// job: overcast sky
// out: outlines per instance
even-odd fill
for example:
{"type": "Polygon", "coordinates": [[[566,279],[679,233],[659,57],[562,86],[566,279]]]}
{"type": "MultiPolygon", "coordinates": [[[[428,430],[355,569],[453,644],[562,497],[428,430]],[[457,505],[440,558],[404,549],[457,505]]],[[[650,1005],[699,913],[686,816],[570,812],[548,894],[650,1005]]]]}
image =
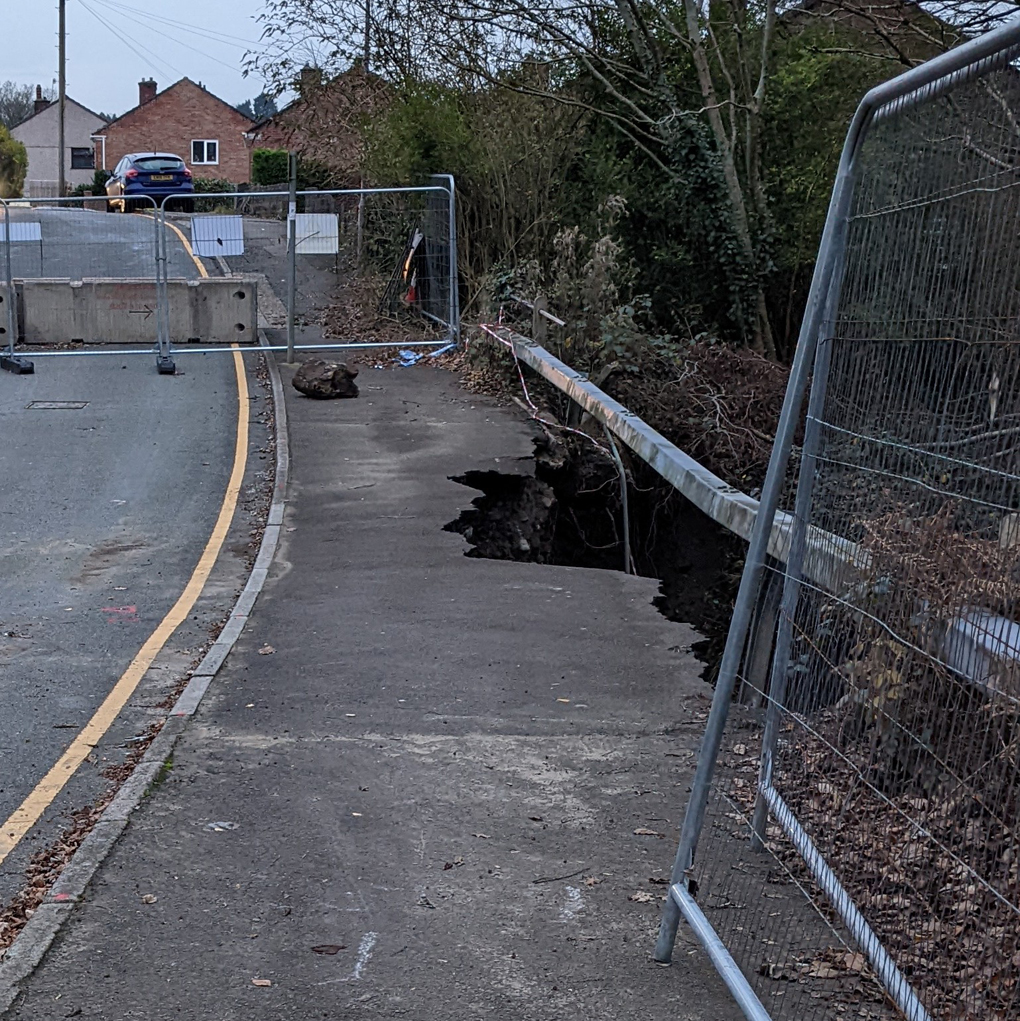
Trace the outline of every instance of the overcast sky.
{"type": "MultiPolygon", "coordinates": [[[[67,94],[94,111],[120,115],[138,103],[138,81],[152,76],[162,89],[185,76],[202,83],[211,91],[233,105],[260,93],[262,81],[242,78],[240,63],[249,44],[257,44],[261,32],[254,19],[262,8],[262,0],[147,0],[142,4],[128,0],[67,0],[68,59],[67,94]]],[[[18,83],[48,86],[56,81],[58,66],[58,17],[56,0],[32,0],[20,3],[3,3],[5,47],[0,64],[0,80],[10,79],[18,83]]]]}

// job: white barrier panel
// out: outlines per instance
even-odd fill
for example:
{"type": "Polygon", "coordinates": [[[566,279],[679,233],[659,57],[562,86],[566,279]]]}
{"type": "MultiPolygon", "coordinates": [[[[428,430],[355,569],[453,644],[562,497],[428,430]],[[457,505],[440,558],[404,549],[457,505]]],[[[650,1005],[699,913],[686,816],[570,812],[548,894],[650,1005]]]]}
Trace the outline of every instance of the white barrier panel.
{"type": "Polygon", "coordinates": [[[300,255],[336,255],[339,251],[339,219],[336,214],[320,213],[297,213],[295,219],[296,253],[300,255]]]}
{"type": "MultiPolygon", "coordinates": [[[[30,242],[41,243],[42,239],[41,222],[36,221],[24,222],[15,221],[10,223],[10,239],[12,243],[23,242],[30,242]]],[[[0,222],[0,243],[6,242],[7,226],[0,222]]]]}
{"type": "Polygon", "coordinates": [[[243,218],[238,215],[204,215],[192,217],[191,223],[192,247],[197,256],[204,258],[239,256],[244,255],[243,218]]]}

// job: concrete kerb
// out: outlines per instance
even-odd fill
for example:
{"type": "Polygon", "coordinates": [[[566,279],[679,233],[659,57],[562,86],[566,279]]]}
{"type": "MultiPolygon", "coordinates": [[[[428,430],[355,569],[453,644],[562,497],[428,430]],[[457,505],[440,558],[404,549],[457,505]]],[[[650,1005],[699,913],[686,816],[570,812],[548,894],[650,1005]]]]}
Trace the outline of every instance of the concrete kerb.
{"type": "MultiPolygon", "coordinates": [[[[49,893],[0,961],[0,1016],[10,1008],[20,992],[20,985],[37,967],[96,872],[125,829],[131,815],[169,757],[208,688],[247,623],[249,613],[263,587],[280,538],[281,526],[277,523],[265,529],[255,565],[223,631],[193,673],[155,739],[62,872],[49,893]]],[[[276,477],[268,520],[282,523],[290,465],[286,411],[282,381],[273,355],[264,355],[270,377],[275,415],[276,477]]],[[[260,331],[260,344],[269,345],[265,335],[260,331]]]]}

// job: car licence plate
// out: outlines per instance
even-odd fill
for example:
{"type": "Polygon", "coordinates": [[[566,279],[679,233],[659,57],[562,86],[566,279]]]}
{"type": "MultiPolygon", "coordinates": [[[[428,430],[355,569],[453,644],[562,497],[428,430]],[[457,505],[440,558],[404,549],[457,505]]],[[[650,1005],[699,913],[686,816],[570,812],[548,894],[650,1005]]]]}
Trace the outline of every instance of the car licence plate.
{"type": "Polygon", "coordinates": [[[152,174],[150,180],[156,182],[170,181],[174,180],[173,175],[165,174],[152,174]]]}

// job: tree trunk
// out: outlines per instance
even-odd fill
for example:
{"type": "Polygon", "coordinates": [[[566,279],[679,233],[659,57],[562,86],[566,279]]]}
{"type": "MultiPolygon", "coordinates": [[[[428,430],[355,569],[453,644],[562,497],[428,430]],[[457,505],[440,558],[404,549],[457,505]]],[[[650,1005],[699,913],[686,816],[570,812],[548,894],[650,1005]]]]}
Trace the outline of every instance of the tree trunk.
{"type": "MultiPolygon", "coordinates": [[[[721,114],[721,107],[705,45],[699,11],[695,0],[684,0],[688,39],[705,109],[720,158],[725,186],[731,208],[734,232],[752,271],[758,276],[759,260],[752,236],[743,186],[736,166],[736,154],[721,114]]],[[[775,358],[775,344],[763,288],[760,281],[756,285],[756,303],[751,348],[771,358],[775,358]]],[[[745,116],[755,116],[757,111],[745,111],[745,116]]],[[[760,126],[754,125],[754,131],[758,131],[760,126]]]]}

